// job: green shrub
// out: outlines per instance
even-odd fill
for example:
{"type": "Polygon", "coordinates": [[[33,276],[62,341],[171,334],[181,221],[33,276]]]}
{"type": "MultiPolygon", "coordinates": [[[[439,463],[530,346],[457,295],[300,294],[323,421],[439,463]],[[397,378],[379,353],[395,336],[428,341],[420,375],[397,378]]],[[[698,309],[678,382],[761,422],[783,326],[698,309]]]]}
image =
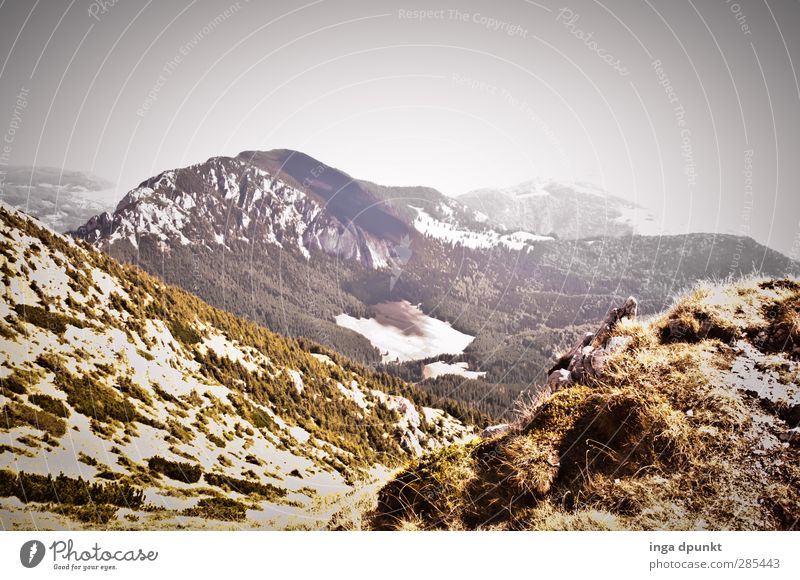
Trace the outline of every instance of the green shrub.
{"type": "Polygon", "coordinates": [[[72,517],[84,523],[101,524],[106,524],[115,517],[118,509],[117,506],[106,504],[90,504],[71,507],[65,510],[65,515],[72,517]]]}
{"type": "Polygon", "coordinates": [[[0,497],[16,497],[25,503],[34,502],[44,503],[49,502],[72,505],[107,504],[134,509],[141,507],[144,501],[144,492],[126,482],[98,483],[90,483],[80,478],[76,479],[60,474],[54,478],[51,474],[46,476],[21,472],[16,474],[8,470],[0,470],[0,497]]]}
{"type": "Polygon", "coordinates": [[[194,439],[194,435],[192,431],[184,426],[181,422],[171,419],[167,420],[166,428],[170,435],[175,438],[184,443],[189,443],[194,439]]]}
{"type": "Polygon", "coordinates": [[[148,361],[152,361],[154,360],[154,356],[149,352],[148,351],[137,348],[136,351],[137,353],[148,361]]]}
{"type": "Polygon", "coordinates": [[[68,402],[77,412],[101,422],[108,423],[115,420],[125,423],[136,421],[143,422],[143,417],[133,408],[131,404],[117,394],[115,390],[84,375],[79,377],[63,369],[60,374],[56,373],[56,385],[66,392],[68,402]]]}
{"type": "Polygon", "coordinates": [[[37,357],[35,363],[42,368],[50,371],[56,374],[56,376],[66,371],[60,356],[53,353],[44,353],[37,357]]]}
{"type": "Polygon", "coordinates": [[[200,342],[202,337],[190,326],[184,324],[178,320],[173,320],[169,326],[173,336],[179,341],[187,345],[191,345],[200,342]]]}
{"type": "Polygon", "coordinates": [[[206,473],[204,476],[205,481],[210,485],[237,492],[246,495],[256,494],[264,497],[265,499],[272,500],[285,496],[287,492],[286,489],[279,488],[273,485],[261,483],[214,473],[206,473]]]}
{"type": "Polygon", "coordinates": [[[1,321],[0,322],[0,337],[7,339],[13,339],[17,333],[12,326],[10,326],[1,321]]]}
{"type": "Polygon", "coordinates": [[[207,433],[209,434],[206,434],[207,439],[219,448],[223,448],[226,446],[226,442],[217,436],[212,433],[207,433]]]}
{"type": "Polygon", "coordinates": [[[96,467],[99,465],[98,461],[94,458],[88,455],[83,452],[79,452],[78,456],[78,460],[90,466],[96,467]]]}
{"type": "Polygon", "coordinates": [[[237,501],[227,498],[215,497],[213,498],[202,498],[195,507],[184,510],[184,515],[227,521],[243,521],[246,516],[247,506],[237,501]]]}
{"type": "Polygon", "coordinates": [[[148,461],[149,468],[175,480],[187,483],[194,483],[198,482],[202,474],[202,470],[199,465],[182,462],[171,461],[159,456],[153,456],[148,461]]]}
{"type": "Polygon", "coordinates": [[[14,309],[20,319],[50,331],[61,336],[66,330],[67,325],[71,325],[82,329],[85,325],[80,321],[74,318],[63,315],[59,313],[48,311],[47,309],[37,306],[22,304],[15,304],[14,309]]]}
{"type": "Polygon", "coordinates": [[[0,385],[3,389],[7,389],[13,393],[18,394],[25,394],[26,390],[26,385],[30,383],[30,381],[26,381],[23,377],[21,371],[16,370],[8,376],[0,380],[0,385]]]}
{"type": "Polygon", "coordinates": [[[149,406],[152,406],[152,399],[146,390],[134,382],[130,377],[123,376],[118,379],[116,387],[118,391],[126,395],[142,402],[149,406]]]}
{"type": "Polygon", "coordinates": [[[64,418],[69,417],[69,409],[60,400],[45,394],[37,394],[29,395],[28,400],[42,409],[56,416],[64,418]]]}
{"type": "Polygon", "coordinates": [[[46,432],[55,437],[60,437],[64,435],[66,431],[66,425],[64,421],[47,411],[39,411],[27,405],[11,402],[3,407],[2,412],[3,424],[8,428],[19,426],[27,425],[46,432]]]}
{"type": "Polygon", "coordinates": [[[179,399],[164,390],[158,385],[152,382],[151,385],[153,392],[165,402],[168,402],[182,408],[184,407],[184,403],[179,399]]]}

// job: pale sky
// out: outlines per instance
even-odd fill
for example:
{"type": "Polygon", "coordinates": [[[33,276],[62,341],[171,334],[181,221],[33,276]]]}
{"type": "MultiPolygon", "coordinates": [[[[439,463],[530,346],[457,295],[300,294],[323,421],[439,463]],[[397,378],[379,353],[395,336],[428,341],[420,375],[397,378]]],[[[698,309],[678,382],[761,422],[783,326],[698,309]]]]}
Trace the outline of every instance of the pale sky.
{"type": "Polygon", "coordinates": [[[118,196],[159,171],[249,149],[296,148],[360,178],[393,185],[431,185],[452,196],[480,187],[508,186],[538,176],[587,181],[662,213],[670,230],[742,233],[800,259],[800,90],[794,65],[800,65],[800,4],[795,1],[658,0],[604,2],[576,0],[565,3],[518,0],[448,3],[383,1],[240,2],[119,0],[112,2],[10,0],[0,6],[0,165],[45,165],[91,171],[117,182],[118,196]]]}

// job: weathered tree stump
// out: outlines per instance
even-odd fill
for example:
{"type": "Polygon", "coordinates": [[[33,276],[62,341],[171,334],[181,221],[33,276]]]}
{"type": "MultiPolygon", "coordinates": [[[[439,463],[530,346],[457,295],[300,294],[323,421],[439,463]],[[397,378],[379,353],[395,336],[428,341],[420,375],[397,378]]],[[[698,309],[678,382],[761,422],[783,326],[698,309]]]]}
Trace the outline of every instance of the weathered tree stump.
{"type": "Polygon", "coordinates": [[[629,297],[621,307],[614,308],[609,312],[598,330],[594,333],[587,333],[581,341],[565,354],[560,357],[556,363],[548,372],[547,382],[538,399],[543,401],[558,390],[571,385],[584,382],[588,379],[601,377],[606,361],[617,345],[611,343],[610,339],[617,324],[624,319],[635,319],[638,312],[638,301],[633,297],[629,297]]]}

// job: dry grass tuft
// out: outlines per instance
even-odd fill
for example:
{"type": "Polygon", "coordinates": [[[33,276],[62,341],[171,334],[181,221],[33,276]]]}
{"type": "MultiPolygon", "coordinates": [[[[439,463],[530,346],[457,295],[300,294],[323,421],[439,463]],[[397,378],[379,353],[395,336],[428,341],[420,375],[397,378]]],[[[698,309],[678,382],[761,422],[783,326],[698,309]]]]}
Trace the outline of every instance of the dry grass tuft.
{"type": "Polygon", "coordinates": [[[762,289],[778,291],[781,295],[777,299],[767,302],[762,307],[762,313],[767,322],[761,330],[757,345],[769,352],[787,352],[795,358],[800,358],[800,284],[787,280],[766,282],[762,283],[762,289]]]}
{"type": "Polygon", "coordinates": [[[527,510],[522,514],[518,523],[523,529],[545,531],[553,530],[574,531],[594,531],[598,530],[609,531],[624,529],[624,526],[617,515],[604,511],[592,509],[569,512],[553,505],[549,502],[543,502],[534,508],[527,510]]]}
{"type": "Polygon", "coordinates": [[[723,342],[729,343],[736,339],[739,334],[739,329],[725,314],[724,307],[715,303],[717,291],[714,287],[700,287],[680,299],[670,310],[667,315],[656,324],[655,328],[662,343],[670,343],[681,342],[694,343],[708,339],[717,339],[723,342]]]}
{"type": "Polygon", "coordinates": [[[473,443],[464,445],[453,445],[436,451],[420,458],[383,488],[378,498],[378,506],[371,520],[372,528],[388,530],[397,529],[411,521],[425,522],[424,529],[434,529],[459,527],[459,520],[465,508],[466,495],[465,490],[475,476],[475,459],[472,454],[477,444],[473,443]]]}

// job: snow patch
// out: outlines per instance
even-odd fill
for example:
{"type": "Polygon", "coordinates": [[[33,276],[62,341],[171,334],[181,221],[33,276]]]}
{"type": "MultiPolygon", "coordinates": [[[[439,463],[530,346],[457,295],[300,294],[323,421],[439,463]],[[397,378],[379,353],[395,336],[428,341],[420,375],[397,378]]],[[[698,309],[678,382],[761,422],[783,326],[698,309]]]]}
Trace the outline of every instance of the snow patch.
{"type": "Polygon", "coordinates": [[[321,353],[309,353],[312,357],[319,361],[332,366],[338,366],[329,356],[321,353]]]}
{"type": "Polygon", "coordinates": [[[204,338],[199,350],[204,353],[209,349],[215,352],[217,356],[227,358],[238,363],[251,372],[259,373],[260,369],[252,360],[253,357],[245,353],[238,345],[231,341],[223,334],[217,331],[212,331],[209,337],[204,338]]]}
{"type": "Polygon", "coordinates": [[[366,410],[368,406],[364,394],[359,387],[358,382],[352,379],[350,388],[345,387],[342,383],[338,382],[336,386],[343,395],[353,401],[362,409],[366,410]]]}
{"type": "Polygon", "coordinates": [[[310,438],[310,434],[304,429],[298,426],[295,426],[288,429],[293,438],[295,438],[298,442],[302,443],[306,443],[310,438]]]}
{"type": "Polygon", "coordinates": [[[105,299],[109,298],[112,293],[115,293],[128,301],[130,298],[129,294],[109,275],[93,267],[91,274],[94,283],[105,299]]]}
{"type": "Polygon", "coordinates": [[[417,360],[444,354],[461,354],[475,337],[455,330],[450,324],[424,314],[419,307],[405,301],[384,303],[375,306],[376,318],[355,318],[347,314],[341,314],[336,317],[337,324],[363,335],[382,353],[383,362],[417,360]]]}
{"type": "Polygon", "coordinates": [[[477,379],[486,375],[486,372],[468,371],[468,362],[460,362],[452,364],[440,361],[425,365],[423,369],[423,376],[425,379],[434,378],[445,375],[457,375],[469,379],[477,379]]]}
{"type": "Polygon", "coordinates": [[[479,232],[462,228],[459,224],[438,220],[430,215],[422,208],[410,206],[417,211],[417,216],[414,221],[414,226],[420,233],[454,245],[459,244],[470,249],[491,248],[504,245],[513,250],[520,250],[533,241],[553,240],[551,237],[536,235],[521,231],[510,234],[501,234],[493,230],[487,230],[479,232]]]}
{"type": "Polygon", "coordinates": [[[301,373],[299,371],[292,369],[285,369],[289,374],[298,393],[298,394],[302,394],[304,387],[304,385],[301,373]]]}

